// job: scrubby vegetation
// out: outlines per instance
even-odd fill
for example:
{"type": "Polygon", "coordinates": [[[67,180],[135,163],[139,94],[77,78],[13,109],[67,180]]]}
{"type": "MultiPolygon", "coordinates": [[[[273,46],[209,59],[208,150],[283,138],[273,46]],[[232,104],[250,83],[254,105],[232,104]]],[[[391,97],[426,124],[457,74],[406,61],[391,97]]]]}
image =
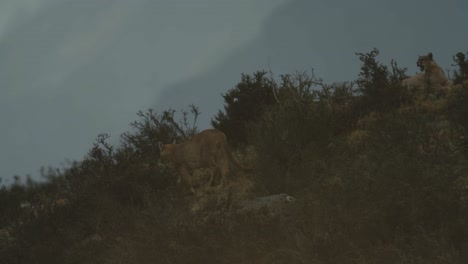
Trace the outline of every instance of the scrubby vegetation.
{"type": "Polygon", "coordinates": [[[225,132],[239,159],[255,169],[248,175],[231,175],[228,185],[222,190],[204,193],[202,198],[194,196],[177,184],[171,168],[159,162],[158,142],[180,141],[196,133],[197,108],[193,106],[177,120],[177,113],[171,110],[160,113],[150,111],[138,113],[139,119],[132,124],[132,131],[122,135],[119,148],[107,143],[108,135],[100,135],[85,158],[64,170],[51,169],[42,173],[49,181],[40,184],[32,181],[0,188],[0,263],[466,263],[468,256],[468,84],[465,55],[459,52],[454,58],[457,68],[452,79],[457,85],[442,99],[422,91],[410,91],[400,84],[406,73],[392,61],[389,67],[377,61],[378,50],[357,54],[362,63],[360,75],[354,82],[326,84],[312,74],[302,73],[281,76],[277,81],[271,73],[262,71],[249,75],[242,75],[241,82],[224,95],[225,108],[214,117],[212,125],[225,132]],[[289,213],[274,217],[264,211],[240,215],[232,214],[235,202],[240,196],[253,197],[286,192],[297,199],[289,213]]]}

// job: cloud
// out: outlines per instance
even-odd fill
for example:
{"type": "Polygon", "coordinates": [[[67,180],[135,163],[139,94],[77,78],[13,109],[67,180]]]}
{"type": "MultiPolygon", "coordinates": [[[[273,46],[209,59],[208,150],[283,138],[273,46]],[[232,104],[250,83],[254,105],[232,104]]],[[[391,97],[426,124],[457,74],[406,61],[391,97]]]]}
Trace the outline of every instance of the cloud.
{"type": "Polygon", "coordinates": [[[33,14],[46,6],[46,4],[50,3],[57,0],[4,0],[0,2],[0,40],[9,29],[18,21],[33,14]]]}
{"type": "Polygon", "coordinates": [[[0,131],[0,164],[7,164],[0,168],[0,177],[29,173],[37,178],[38,167],[57,164],[66,159],[82,159],[98,133],[110,133],[114,142],[118,142],[118,135],[129,129],[128,124],[136,119],[136,112],[153,106],[160,90],[169,84],[196,76],[214,67],[240,45],[244,45],[259,32],[261,21],[282,1],[250,0],[203,0],[199,1],[173,0],[79,0],[32,0],[28,1],[9,0],[0,2],[0,85],[2,92],[0,99],[0,118],[7,126],[0,131]]]}
{"type": "Polygon", "coordinates": [[[158,110],[172,108],[177,110],[185,108],[192,103],[199,107],[202,114],[199,120],[200,129],[209,127],[209,121],[223,105],[221,94],[239,83],[241,73],[251,73],[258,70],[268,69],[270,60],[272,70],[276,74],[293,73],[297,71],[310,71],[312,67],[317,77],[324,78],[325,82],[350,81],[355,80],[359,73],[360,62],[354,52],[368,52],[375,48],[381,50],[378,60],[389,66],[391,60],[395,59],[400,67],[407,67],[411,75],[418,70],[415,63],[417,56],[432,51],[438,62],[444,69],[451,65],[453,55],[460,51],[466,51],[467,35],[459,33],[464,31],[464,10],[443,2],[424,4],[399,0],[390,2],[386,1],[360,0],[351,2],[342,0],[324,1],[295,0],[286,2],[275,10],[264,22],[261,28],[254,38],[225,57],[209,71],[188,80],[184,80],[169,86],[165,89],[157,103],[158,110]]]}

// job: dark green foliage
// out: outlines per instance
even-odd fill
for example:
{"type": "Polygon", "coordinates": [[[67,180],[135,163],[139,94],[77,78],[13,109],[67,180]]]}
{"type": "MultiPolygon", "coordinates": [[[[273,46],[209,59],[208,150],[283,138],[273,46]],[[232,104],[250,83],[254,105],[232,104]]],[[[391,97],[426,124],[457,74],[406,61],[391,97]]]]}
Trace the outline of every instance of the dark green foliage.
{"type": "MultiPolygon", "coordinates": [[[[266,177],[263,181],[269,191],[275,192],[284,191],[290,191],[306,183],[307,179],[303,181],[292,181],[288,178],[298,164],[304,162],[304,156],[307,149],[313,148],[319,153],[324,151],[334,135],[334,128],[336,121],[334,114],[334,100],[330,94],[334,94],[331,88],[322,92],[316,91],[311,89],[314,83],[318,85],[321,81],[303,73],[292,76],[283,74],[278,94],[280,102],[269,108],[257,121],[250,124],[250,141],[256,148],[262,158],[257,165],[262,172],[258,177],[266,177]]],[[[347,91],[337,89],[343,93],[341,100],[346,100],[347,91]]]]}
{"type": "MultiPolygon", "coordinates": [[[[191,111],[194,121],[190,125],[188,113],[184,112],[180,121],[175,121],[175,111],[166,111],[159,115],[150,110],[146,113],[138,112],[139,120],[131,124],[137,130],[123,134],[121,145],[118,149],[107,142],[109,135],[105,134],[99,135],[86,157],[79,163],[75,162],[67,169],[61,172],[53,169],[43,170],[42,175],[47,179],[47,183],[39,184],[29,181],[27,186],[16,184],[8,190],[4,187],[0,189],[1,229],[8,226],[8,239],[0,237],[0,240],[7,240],[5,247],[0,252],[2,263],[94,263],[107,248],[98,242],[103,239],[111,239],[115,236],[133,229],[136,222],[135,214],[151,205],[154,198],[175,188],[175,181],[168,172],[163,173],[157,165],[158,158],[157,141],[166,142],[173,139],[182,140],[197,132],[195,122],[198,115],[197,109],[192,106],[191,111]],[[30,204],[27,208],[20,208],[23,202],[30,204]],[[57,200],[66,201],[66,205],[57,204],[57,200]],[[15,239],[9,239],[12,235],[15,239]]],[[[177,191],[171,191],[174,196],[177,191]]]]}
{"type": "Polygon", "coordinates": [[[361,71],[357,83],[359,87],[359,91],[364,95],[374,98],[382,97],[383,88],[389,85],[388,77],[389,73],[387,67],[381,64],[376,61],[376,57],[379,53],[378,49],[374,49],[374,50],[368,53],[356,53],[363,64],[361,67],[361,71]]]}
{"type": "Polygon", "coordinates": [[[378,49],[375,49],[368,53],[356,53],[359,57],[362,63],[361,70],[359,77],[356,82],[358,87],[357,91],[362,95],[363,105],[364,111],[382,111],[408,103],[411,99],[409,92],[400,84],[403,79],[407,77],[405,73],[407,69],[402,69],[398,68],[397,63],[393,61],[391,62],[392,72],[389,71],[388,67],[378,62],[376,58],[379,53],[378,49]]]}
{"type": "Polygon", "coordinates": [[[465,264],[468,245],[468,154],[466,141],[468,128],[468,87],[461,85],[454,88],[445,99],[413,95],[401,87],[400,83],[406,73],[393,62],[390,69],[376,60],[377,50],[359,55],[363,65],[357,83],[336,83],[329,85],[306,73],[282,75],[279,83],[259,72],[252,76],[242,75],[242,81],[225,95],[225,112],[219,112],[212,123],[225,132],[231,141],[244,148],[254,170],[252,177],[257,185],[250,197],[286,192],[297,199],[291,210],[278,217],[273,217],[265,210],[239,216],[233,212],[239,195],[230,188],[225,196],[210,192],[204,207],[195,212],[191,203],[201,197],[187,195],[176,184],[171,170],[159,163],[158,142],[180,141],[197,132],[195,124],[198,113],[194,107],[177,121],[173,110],[158,114],[152,111],[137,113],[140,119],[132,124],[133,130],[123,135],[120,146],[109,145],[107,134],[100,135],[85,158],[64,170],[43,170],[47,183],[39,184],[29,180],[25,187],[18,182],[10,188],[0,188],[0,258],[3,263],[446,263],[465,264]],[[36,211],[20,209],[20,203],[28,200],[36,211]],[[58,206],[55,200],[64,198],[70,202],[65,206],[58,206]],[[193,116],[193,124],[187,120],[193,116]]]}
{"type": "Polygon", "coordinates": [[[448,99],[448,115],[451,120],[458,126],[461,131],[461,135],[458,141],[456,151],[460,151],[464,153],[468,158],[468,82],[464,80],[464,83],[457,87],[452,90],[450,95],[448,99]]]}
{"type": "Polygon", "coordinates": [[[174,141],[180,142],[198,132],[196,125],[196,123],[199,113],[198,108],[192,105],[189,107],[190,113],[186,111],[182,112],[182,118],[178,121],[175,120],[175,110],[168,110],[159,115],[155,113],[151,109],[144,113],[140,110],[137,114],[141,119],[140,121],[136,121],[130,124],[136,131],[135,135],[129,132],[122,135],[123,142],[122,143],[127,151],[135,151],[137,156],[133,157],[137,160],[147,162],[155,162],[159,156],[158,142],[166,143],[170,143],[174,141]],[[190,124],[189,115],[193,116],[192,124],[190,124]]]}
{"type": "MultiPolygon", "coordinates": [[[[464,218],[466,208],[468,164],[466,159],[454,152],[459,137],[463,131],[447,120],[445,100],[417,100],[399,84],[405,73],[392,62],[393,73],[389,73],[386,67],[375,60],[376,51],[366,54],[360,54],[363,64],[356,95],[351,86],[345,84],[331,86],[321,85],[321,90],[310,90],[307,96],[302,97],[289,85],[280,85],[281,104],[270,108],[263,118],[252,127],[254,137],[251,141],[258,151],[258,181],[270,192],[306,193],[322,205],[317,214],[329,220],[321,223],[321,229],[333,228],[337,226],[347,226],[331,236],[338,240],[367,241],[357,247],[361,249],[381,243],[398,247],[391,249],[401,253],[411,248],[430,259],[436,257],[435,249],[443,248],[450,255],[451,243],[457,247],[463,244],[461,237],[468,232],[464,218]],[[431,244],[416,250],[425,233],[430,233],[450,242],[446,244],[431,244]],[[284,88],[296,92],[285,95],[284,88]]],[[[463,116],[462,96],[456,94],[458,105],[452,108],[454,116],[463,116]]],[[[328,251],[334,247],[346,248],[355,253],[359,249],[329,241],[328,251]]],[[[328,257],[335,256],[338,252],[331,252],[328,257]]],[[[459,261],[452,256],[450,261],[459,261]]],[[[311,83],[319,83],[311,78],[311,83]]],[[[302,86],[295,84],[294,89],[302,86]]]]}
{"type": "Polygon", "coordinates": [[[247,143],[246,129],[248,124],[257,120],[258,116],[263,112],[265,107],[275,103],[274,93],[275,83],[271,78],[266,77],[267,72],[263,71],[259,71],[251,75],[247,74],[242,74],[240,83],[223,95],[225,104],[224,111],[220,110],[212,120],[211,123],[213,127],[223,131],[226,135],[229,141],[233,146],[244,145],[247,143]]]}
{"type": "Polygon", "coordinates": [[[453,59],[458,67],[454,72],[454,81],[453,79],[455,85],[450,94],[448,98],[448,114],[451,120],[456,124],[457,124],[462,131],[462,135],[459,140],[458,144],[457,151],[462,151],[468,157],[468,61],[463,53],[459,52],[453,59]]]}
{"type": "Polygon", "coordinates": [[[462,52],[458,52],[453,58],[453,59],[456,64],[452,66],[459,66],[457,67],[459,68],[452,72],[454,72],[454,80],[453,80],[455,84],[460,84],[464,81],[468,80],[468,59],[462,52]]]}

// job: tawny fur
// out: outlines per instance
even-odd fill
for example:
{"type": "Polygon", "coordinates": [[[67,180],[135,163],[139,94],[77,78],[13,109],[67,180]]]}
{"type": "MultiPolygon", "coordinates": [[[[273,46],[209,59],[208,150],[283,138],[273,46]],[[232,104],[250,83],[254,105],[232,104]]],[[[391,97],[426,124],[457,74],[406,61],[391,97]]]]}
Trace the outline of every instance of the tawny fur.
{"type": "Polygon", "coordinates": [[[428,88],[428,84],[432,90],[438,93],[445,92],[452,87],[451,83],[445,74],[443,69],[439,66],[433,58],[432,52],[427,54],[423,56],[419,56],[418,60],[416,64],[423,72],[415,75],[402,81],[402,84],[410,89],[423,89],[428,88]]]}
{"type": "Polygon", "coordinates": [[[215,175],[220,174],[220,182],[218,187],[222,187],[225,176],[229,171],[229,165],[233,164],[237,167],[242,168],[233,157],[228,144],[224,133],[216,129],[208,129],[197,134],[185,142],[178,144],[160,144],[161,158],[171,160],[178,171],[180,179],[186,184],[192,193],[195,193],[191,178],[194,169],[208,169],[210,173],[210,179],[208,185],[211,186],[215,175]]]}

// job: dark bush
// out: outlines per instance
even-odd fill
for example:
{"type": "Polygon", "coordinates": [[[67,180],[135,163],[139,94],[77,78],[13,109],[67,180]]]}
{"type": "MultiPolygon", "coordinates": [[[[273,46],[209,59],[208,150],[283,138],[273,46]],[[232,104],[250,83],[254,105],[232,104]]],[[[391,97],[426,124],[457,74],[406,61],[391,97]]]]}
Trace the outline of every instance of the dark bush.
{"type": "Polygon", "coordinates": [[[211,121],[213,127],[222,131],[225,133],[230,143],[235,147],[247,144],[247,136],[246,132],[249,124],[256,121],[265,109],[266,107],[275,103],[274,93],[277,85],[273,79],[266,76],[267,72],[263,71],[258,71],[251,75],[246,74],[242,74],[241,81],[233,88],[223,95],[224,103],[224,111],[220,110],[211,121]]]}
{"type": "MultiPolygon", "coordinates": [[[[225,107],[212,121],[214,126],[224,131],[231,142],[238,147],[235,151],[251,162],[253,173],[233,172],[228,179],[229,188],[204,195],[187,195],[177,184],[171,168],[159,162],[158,142],[182,141],[197,132],[196,121],[199,113],[194,106],[177,120],[175,111],[137,113],[140,119],[131,124],[133,130],[121,136],[120,146],[109,144],[109,135],[100,134],[83,161],[73,163],[65,170],[50,169],[42,171],[46,182],[39,184],[29,179],[24,186],[18,179],[13,186],[0,188],[0,258],[3,263],[458,263],[465,263],[463,252],[468,248],[468,191],[467,110],[468,90],[464,82],[454,87],[445,99],[411,94],[399,84],[406,74],[393,61],[390,68],[376,61],[378,50],[368,53],[357,53],[362,63],[361,72],[356,82],[326,84],[312,74],[301,73],[282,75],[278,84],[264,72],[242,76],[241,83],[224,95],[225,107]],[[296,203],[276,217],[266,208],[246,214],[237,214],[236,209],[244,200],[284,192],[295,197],[296,203]],[[239,193],[234,185],[247,177],[254,187],[248,194],[239,193]]],[[[457,76],[463,76],[464,58],[457,54],[460,69],[457,76]]]]}

